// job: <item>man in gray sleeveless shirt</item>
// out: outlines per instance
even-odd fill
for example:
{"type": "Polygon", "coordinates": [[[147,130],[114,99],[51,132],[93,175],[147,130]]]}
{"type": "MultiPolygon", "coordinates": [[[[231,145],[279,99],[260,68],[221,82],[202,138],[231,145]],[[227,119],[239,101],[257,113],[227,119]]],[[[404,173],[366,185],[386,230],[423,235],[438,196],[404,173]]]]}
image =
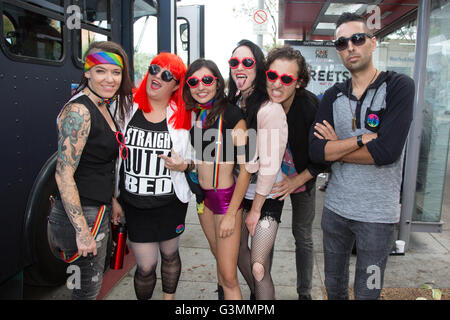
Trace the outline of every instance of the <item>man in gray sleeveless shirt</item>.
{"type": "Polygon", "coordinates": [[[322,220],[325,266],[325,283],[329,299],[348,299],[349,261],[353,245],[356,241],[357,257],[354,290],[355,299],[378,299],[381,292],[386,264],[393,243],[394,225],[400,219],[400,195],[404,149],[413,113],[414,81],[405,75],[389,71],[382,72],[373,67],[372,54],[376,47],[376,38],[371,35],[363,17],[345,12],[337,22],[335,46],[344,65],[350,71],[352,78],[343,83],[338,83],[325,92],[320,104],[315,123],[310,132],[310,157],[314,162],[331,164],[332,172],[325,198],[322,220]]]}

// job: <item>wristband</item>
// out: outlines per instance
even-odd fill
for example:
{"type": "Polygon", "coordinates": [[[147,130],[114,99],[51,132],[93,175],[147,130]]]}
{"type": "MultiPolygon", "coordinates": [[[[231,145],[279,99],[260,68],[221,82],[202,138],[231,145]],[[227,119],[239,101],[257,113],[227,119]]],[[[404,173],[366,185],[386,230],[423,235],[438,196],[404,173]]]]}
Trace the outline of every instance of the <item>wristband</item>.
{"type": "Polygon", "coordinates": [[[362,140],[362,135],[358,135],[356,139],[356,140],[358,147],[363,147],[364,145],[363,141],[362,140]]]}
{"type": "Polygon", "coordinates": [[[187,167],[184,171],[184,172],[188,172],[187,173],[191,171],[192,171],[193,167],[193,165],[191,168],[191,164],[194,164],[192,163],[193,162],[189,163],[188,162],[187,167]]]}

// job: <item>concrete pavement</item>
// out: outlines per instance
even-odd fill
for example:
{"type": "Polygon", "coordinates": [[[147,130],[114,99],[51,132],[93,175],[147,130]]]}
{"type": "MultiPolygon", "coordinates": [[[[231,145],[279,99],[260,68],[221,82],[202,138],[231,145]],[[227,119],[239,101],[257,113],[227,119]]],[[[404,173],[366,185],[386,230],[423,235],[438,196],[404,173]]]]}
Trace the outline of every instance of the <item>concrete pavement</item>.
{"type": "MultiPolygon", "coordinates": [[[[433,282],[435,288],[450,288],[450,208],[449,197],[445,196],[442,217],[444,224],[442,233],[412,233],[408,252],[403,256],[389,256],[385,277],[384,288],[419,288],[425,283],[433,282]]],[[[217,300],[216,290],[217,286],[215,262],[198,220],[193,200],[189,206],[186,223],[186,230],[180,240],[180,252],[182,263],[182,271],[175,299],[194,300],[217,300]]],[[[294,239],[291,232],[291,222],[292,212],[290,200],[286,200],[276,240],[272,273],[277,299],[284,300],[297,300],[296,285],[295,254],[294,239]]],[[[322,236],[320,225],[324,193],[317,190],[316,203],[316,215],[313,227],[313,232],[315,259],[312,294],[313,299],[318,300],[323,299],[324,278],[323,263],[322,236]]],[[[134,299],[133,278],[135,268],[132,268],[104,299],[110,300],[119,299],[123,300],[134,299]]],[[[239,272],[239,280],[244,299],[248,299],[250,293],[244,279],[239,272]]],[[[158,281],[154,292],[153,299],[162,299],[160,272],[158,267],[158,281]]],[[[350,266],[350,286],[353,287],[354,270],[356,257],[352,255],[350,266]]],[[[319,178],[316,185],[322,184],[323,180],[319,178]]]]}

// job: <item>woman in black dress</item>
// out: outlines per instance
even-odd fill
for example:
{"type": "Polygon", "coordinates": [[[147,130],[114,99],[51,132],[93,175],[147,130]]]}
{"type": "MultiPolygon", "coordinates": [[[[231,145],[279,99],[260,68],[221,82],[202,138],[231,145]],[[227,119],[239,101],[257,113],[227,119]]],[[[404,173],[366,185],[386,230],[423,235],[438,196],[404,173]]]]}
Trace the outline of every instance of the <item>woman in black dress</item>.
{"type": "Polygon", "coordinates": [[[158,261],[158,250],[162,255],[161,274],[164,299],[169,300],[173,299],[181,272],[181,262],[179,252],[179,235],[184,232],[186,212],[191,195],[184,173],[191,165],[191,151],[189,139],[189,130],[191,126],[191,111],[186,111],[182,96],[182,91],[186,67],[179,57],[170,53],[161,53],[152,60],[147,74],[134,96],[134,105],[131,115],[124,120],[124,134],[122,151],[118,166],[119,170],[117,200],[113,200],[113,222],[117,223],[124,214],[127,223],[130,246],[136,258],[137,267],[134,279],[135,291],[138,299],[151,299],[156,282],[156,268],[158,261]]]}

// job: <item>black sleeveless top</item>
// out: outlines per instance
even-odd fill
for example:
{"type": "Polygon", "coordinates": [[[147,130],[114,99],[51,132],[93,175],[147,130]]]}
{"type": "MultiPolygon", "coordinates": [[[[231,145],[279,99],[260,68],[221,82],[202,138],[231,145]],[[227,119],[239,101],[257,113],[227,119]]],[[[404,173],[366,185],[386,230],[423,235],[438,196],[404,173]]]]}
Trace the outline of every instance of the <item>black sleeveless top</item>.
{"type": "MultiPolygon", "coordinates": [[[[115,162],[119,154],[119,145],[116,139],[115,134],[98,108],[87,96],[83,95],[70,102],[84,105],[89,111],[91,119],[91,126],[89,135],[84,148],[76,171],[74,177],[80,197],[81,205],[109,204],[111,203],[114,191],[115,169],[115,162]]],[[[116,128],[118,127],[115,122],[116,128]]]]}
{"type": "MultiPolygon", "coordinates": [[[[232,131],[238,122],[243,119],[243,114],[240,108],[233,104],[228,104],[224,111],[223,115],[222,138],[222,150],[220,162],[236,162],[237,154],[237,149],[233,142],[232,131]]],[[[215,149],[217,138],[217,129],[219,121],[217,118],[212,126],[206,129],[198,128],[195,123],[190,130],[191,138],[191,143],[195,150],[197,160],[210,162],[214,162],[215,154],[215,149]]]]}

